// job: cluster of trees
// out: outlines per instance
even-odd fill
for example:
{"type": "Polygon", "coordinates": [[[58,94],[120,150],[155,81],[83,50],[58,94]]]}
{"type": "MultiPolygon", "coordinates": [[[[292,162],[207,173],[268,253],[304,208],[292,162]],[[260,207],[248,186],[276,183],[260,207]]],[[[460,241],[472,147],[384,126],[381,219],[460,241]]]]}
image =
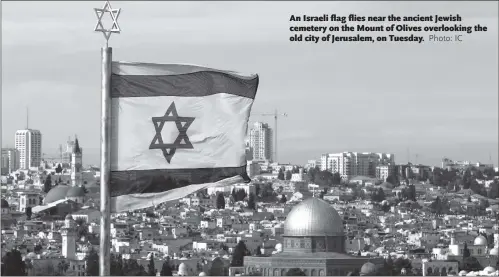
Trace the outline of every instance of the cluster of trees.
{"type": "Polygon", "coordinates": [[[231,266],[234,267],[238,267],[243,266],[244,260],[244,256],[249,256],[252,254],[251,253],[247,248],[244,242],[243,241],[239,241],[234,250],[232,255],[231,266]]]}
{"type": "Polygon", "coordinates": [[[299,173],[299,171],[298,167],[294,166],[292,170],[286,170],[285,172],[284,168],[281,167],[279,170],[277,178],[280,180],[291,180],[292,176],[292,174],[297,173],[299,173]]]}
{"type": "Polygon", "coordinates": [[[307,177],[309,181],[316,184],[320,186],[327,186],[340,185],[342,180],[340,174],[336,172],[337,173],[332,173],[328,171],[321,171],[319,167],[314,167],[316,168],[312,168],[308,169],[307,173],[307,177]]]}
{"type": "Polygon", "coordinates": [[[256,195],[258,199],[264,202],[273,202],[276,200],[277,194],[274,190],[271,182],[266,182],[264,183],[255,183],[255,189],[256,195]]]}
{"type": "Polygon", "coordinates": [[[380,276],[400,276],[403,268],[404,269],[405,269],[407,275],[421,275],[416,271],[418,270],[413,270],[411,262],[409,259],[399,258],[398,258],[394,260],[390,257],[384,261],[384,262],[383,266],[378,270],[377,275],[380,276]]]}
{"type": "Polygon", "coordinates": [[[474,167],[472,167],[465,170],[462,174],[457,170],[451,170],[435,168],[430,178],[431,183],[437,186],[446,187],[448,191],[453,191],[457,192],[461,189],[471,189],[475,193],[490,198],[499,198],[499,181],[493,179],[496,173],[493,168],[486,168],[483,172],[474,167]],[[477,180],[493,180],[489,191],[483,186],[479,184],[477,180]]]}
{"type": "Polygon", "coordinates": [[[465,270],[469,272],[472,271],[476,271],[483,270],[483,268],[479,262],[476,258],[471,256],[468,248],[467,243],[464,244],[463,255],[463,259],[461,263],[460,264],[460,270],[465,270]]]}
{"type": "Polygon", "coordinates": [[[232,197],[233,197],[234,201],[238,202],[239,201],[244,201],[244,199],[248,196],[245,190],[244,189],[240,189],[236,191],[235,188],[234,188],[231,193],[232,197]]]}
{"type": "MultiPolygon", "coordinates": [[[[113,276],[156,276],[157,272],[155,265],[153,256],[152,255],[147,266],[147,269],[143,266],[138,263],[136,259],[124,259],[119,255],[111,254],[110,275],[113,276]]],[[[86,258],[86,276],[99,276],[99,255],[95,249],[91,249],[90,253],[86,258]]],[[[173,276],[172,269],[169,262],[168,258],[163,264],[160,273],[161,276],[173,276]]]]}
{"type": "Polygon", "coordinates": [[[378,188],[373,191],[371,195],[371,200],[375,202],[383,202],[381,201],[385,200],[385,196],[384,192],[382,188],[378,188]]]}
{"type": "Polygon", "coordinates": [[[22,260],[22,256],[20,252],[18,250],[14,249],[5,254],[2,258],[2,265],[1,272],[2,276],[26,276],[27,274],[27,267],[26,263],[22,260]]]}
{"type": "Polygon", "coordinates": [[[416,191],[415,186],[411,184],[405,189],[403,189],[402,194],[402,198],[403,200],[407,200],[416,201],[416,191]]]}
{"type": "MultiPolygon", "coordinates": [[[[243,189],[239,189],[236,193],[235,189],[233,189],[231,194],[235,202],[236,201],[242,201],[246,198],[247,194],[245,190],[243,189]]],[[[218,193],[216,201],[216,205],[217,209],[224,209],[225,207],[225,198],[223,194],[224,193],[218,193]]],[[[247,199],[248,201],[248,208],[254,210],[256,209],[256,199],[254,194],[250,193],[247,199]]]]}
{"type": "Polygon", "coordinates": [[[445,198],[441,199],[438,195],[435,200],[431,203],[429,207],[432,212],[438,215],[440,215],[447,214],[450,210],[450,204],[447,198],[445,198]]]}

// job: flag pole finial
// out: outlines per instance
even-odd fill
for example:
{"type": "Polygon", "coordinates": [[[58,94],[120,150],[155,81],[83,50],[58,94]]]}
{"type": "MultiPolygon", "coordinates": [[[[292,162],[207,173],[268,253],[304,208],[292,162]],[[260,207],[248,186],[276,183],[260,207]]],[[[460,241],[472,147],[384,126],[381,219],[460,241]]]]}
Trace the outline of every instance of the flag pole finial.
{"type": "Polygon", "coordinates": [[[122,9],[112,9],[110,2],[106,1],[103,8],[94,8],[97,18],[97,23],[93,31],[100,32],[103,34],[105,39],[106,47],[107,48],[110,37],[112,33],[120,34],[121,30],[118,23],[118,18],[122,9]],[[102,23],[103,18],[106,13],[109,13],[112,21],[112,24],[110,28],[105,28],[103,22],[102,23]]]}

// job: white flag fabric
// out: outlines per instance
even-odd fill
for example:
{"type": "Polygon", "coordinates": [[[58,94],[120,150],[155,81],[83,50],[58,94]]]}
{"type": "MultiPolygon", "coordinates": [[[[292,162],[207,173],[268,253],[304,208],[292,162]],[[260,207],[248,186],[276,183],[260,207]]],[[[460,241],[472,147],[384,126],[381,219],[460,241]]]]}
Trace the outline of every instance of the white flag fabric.
{"type": "Polygon", "coordinates": [[[112,212],[118,212],[143,208],[184,197],[189,194],[211,186],[230,185],[247,180],[246,165],[245,139],[250,112],[256,93],[259,80],[258,75],[249,75],[197,66],[176,64],[156,64],[113,62],[111,81],[112,115],[111,180],[112,212]]]}

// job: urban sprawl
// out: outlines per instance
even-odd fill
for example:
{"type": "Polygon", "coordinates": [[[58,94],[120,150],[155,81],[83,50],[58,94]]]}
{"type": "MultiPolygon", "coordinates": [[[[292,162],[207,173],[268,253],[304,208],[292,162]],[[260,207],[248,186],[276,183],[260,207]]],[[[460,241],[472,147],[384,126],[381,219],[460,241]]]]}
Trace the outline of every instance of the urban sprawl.
{"type": "MultiPolygon", "coordinates": [[[[230,186],[210,188],[171,203],[164,203],[148,209],[112,214],[111,229],[111,276],[377,276],[497,276],[499,264],[499,177],[498,168],[491,164],[443,159],[440,166],[432,166],[412,163],[397,164],[393,154],[348,152],[324,154],[304,164],[282,164],[275,161],[272,130],[266,123],[256,122],[249,131],[247,143],[247,172],[253,181],[230,186]]],[[[40,276],[44,275],[73,276],[99,276],[100,172],[98,167],[83,166],[84,142],[72,137],[56,157],[46,157],[42,151],[42,134],[37,129],[17,130],[13,148],[2,148],[1,188],[2,276],[40,276]]]]}

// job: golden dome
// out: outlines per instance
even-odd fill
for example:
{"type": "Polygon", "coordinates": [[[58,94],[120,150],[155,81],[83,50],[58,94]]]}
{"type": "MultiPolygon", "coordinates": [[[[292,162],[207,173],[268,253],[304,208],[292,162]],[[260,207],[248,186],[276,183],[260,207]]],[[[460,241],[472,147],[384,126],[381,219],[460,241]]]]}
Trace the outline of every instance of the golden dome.
{"type": "Polygon", "coordinates": [[[320,236],[343,236],[344,234],[342,220],[335,209],[331,207],[328,203],[318,198],[308,198],[297,205],[290,211],[284,225],[284,236],[297,236],[301,237],[320,236]]]}

